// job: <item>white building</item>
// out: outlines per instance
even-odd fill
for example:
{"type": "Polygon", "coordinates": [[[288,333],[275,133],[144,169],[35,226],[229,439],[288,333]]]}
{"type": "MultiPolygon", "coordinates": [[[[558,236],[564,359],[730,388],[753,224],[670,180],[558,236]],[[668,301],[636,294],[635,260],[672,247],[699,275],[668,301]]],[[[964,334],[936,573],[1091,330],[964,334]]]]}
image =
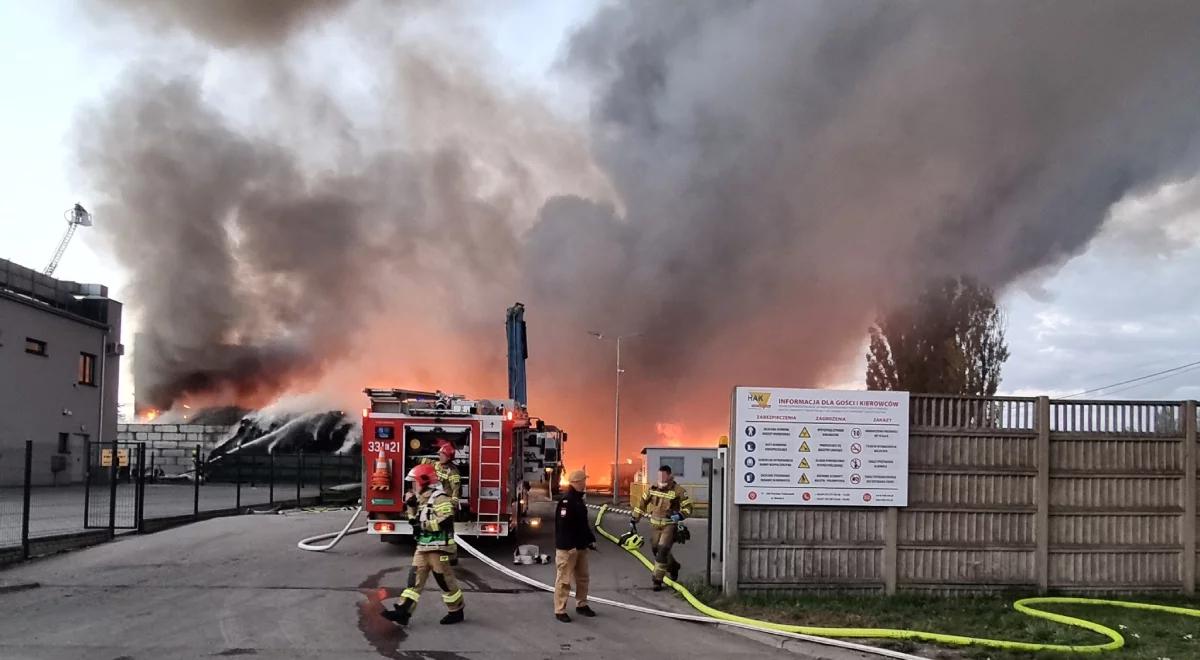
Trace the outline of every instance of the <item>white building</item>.
{"type": "Polygon", "coordinates": [[[32,482],[37,485],[78,483],[84,480],[86,442],[114,440],[117,429],[117,399],[120,358],[121,304],[108,298],[106,287],[54,279],[0,258],[0,486],[14,486],[23,483],[25,441],[33,441],[32,482]]]}
{"type": "Polygon", "coordinates": [[[710,499],[709,484],[717,454],[717,449],[710,447],[678,447],[659,446],[643,448],[642,453],[642,465],[635,482],[634,493],[639,495],[645,487],[657,480],[660,466],[669,464],[676,482],[685,487],[696,505],[706,508],[710,499]]]}

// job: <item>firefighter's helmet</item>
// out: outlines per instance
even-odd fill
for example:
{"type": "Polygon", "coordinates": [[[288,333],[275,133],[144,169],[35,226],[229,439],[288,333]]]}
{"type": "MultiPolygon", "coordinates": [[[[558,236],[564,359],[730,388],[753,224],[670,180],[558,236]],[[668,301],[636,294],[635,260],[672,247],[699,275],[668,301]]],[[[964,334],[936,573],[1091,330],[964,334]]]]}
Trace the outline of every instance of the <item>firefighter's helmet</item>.
{"type": "Polygon", "coordinates": [[[453,459],[455,455],[456,450],[452,442],[444,439],[438,440],[438,453],[443,457],[453,459]]]}
{"type": "Polygon", "coordinates": [[[424,463],[416,466],[411,469],[406,477],[406,481],[412,481],[417,485],[419,489],[424,489],[437,482],[438,478],[436,470],[432,464],[424,463]]]}
{"type": "Polygon", "coordinates": [[[644,540],[642,536],[634,531],[623,533],[618,540],[623,548],[630,551],[635,551],[641,548],[644,544],[644,540]]]}

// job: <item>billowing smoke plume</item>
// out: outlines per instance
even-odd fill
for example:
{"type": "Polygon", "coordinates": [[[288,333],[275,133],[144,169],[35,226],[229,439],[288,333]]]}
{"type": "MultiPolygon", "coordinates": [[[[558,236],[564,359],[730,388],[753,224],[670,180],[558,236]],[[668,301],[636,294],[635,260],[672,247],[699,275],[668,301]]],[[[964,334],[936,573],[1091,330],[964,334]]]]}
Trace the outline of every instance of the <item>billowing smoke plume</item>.
{"type": "Polygon", "coordinates": [[[503,392],[502,308],[517,298],[529,305],[532,408],[572,432],[573,442],[603,444],[609,427],[612,348],[587,337],[585,330],[641,334],[623,344],[631,448],[655,442],[655,422],[681,423],[706,443],[727,418],[729,389],[736,384],[821,385],[844,378],[872,316],[932,275],[970,274],[997,288],[1081,252],[1117,200],[1196,173],[1200,122],[1200,4],[1188,1],[932,2],[621,2],[605,8],[569,40],[562,69],[593,90],[590,127],[573,127],[444,40],[372,32],[355,75],[374,77],[372,102],[350,110],[329,79],[286,63],[299,26],[344,21],[358,28],[398,20],[391,6],[360,3],[289,15],[273,28],[233,33],[181,12],[172,19],[218,46],[246,46],[254,33],[269,50],[230,53],[273,82],[257,92],[253,123],[237,122],[218,110],[195,79],[132,76],[95,115],[82,151],[85,173],[111,199],[105,214],[119,258],[135,275],[133,301],[151,338],[137,348],[139,396],[148,382],[161,406],[183,395],[232,389],[273,395],[315,377],[353,393],[365,383],[503,392]]]}
{"type": "Polygon", "coordinates": [[[184,28],[209,41],[222,46],[258,45],[283,41],[292,32],[347,5],[349,0],[207,0],[201,2],[160,2],[153,0],[98,0],[102,4],[117,7],[142,20],[150,28],[184,28]]]}
{"type": "MultiPolygon", "coordinates": [[[[531,223],[548,190],[602,191],[602,178],[587,159],[584,138],[527,96],[500,91],[439,46],[408,49],[400,37],[353,14],[342,18],[353,28],[352,41],[370,53],[370,63],[386,62],[371,105],[357,107],[353,118],[326,85],[302,82],[306,73],[284,52],[249,52],[237,60],[244,79],[232,103],[249,103],[249,119],[228,116],[195,76],[133,70],[102,108],[86,116],[79,158],[93,186],[107,197],[105,227],[119,261],[133,272],[132,302],[143,321],[134,363],[138,401],[164,410],[183,397],[261,406],[288,389],[312,387],[318,376],[334,374],[345,405],[356,408],[363,385],[446,385],[446,389],[494,388],[504,373],[493,364],[505,354],[492,331],[513,297],[520,228],[531,223]]],[[[261,46],[280,46],[281,34],[263,28],[261,46]]],[[[173,17],[187,26],[195,16],[183,10],[173,17]]],[[[218,18],[206,15],[200,35],[218,18]]]]}
{"type": "MultiPolygon", "coordinates": [[[[596,299],[621,313],[612,324],[647,332],[645,340],[630,343],[635,364],[655,378],[642,381],[643,414],[675,401],[683,404],[678,419],[723,420],[729,388],[735,384],[821,385],[851,359],[875,310],[900,300],[925,277],[966,272],[998,288],[1040,267],[1055,265],[1082,250],[1120,198],[1196,172],[1200,121],[1200,6],[1192,2],[1131,3],[1116,1],[939,3],[833,2],[749,2],[629,3],[605,10],[571,42],[570,63],[595,83],[592,128],[594,150],[629,212],[596,243],[612,249],[583,263],[619,263],[603,281],[570,259],[542,280],[560,294],[588,289],[574,316],[595,308],[596,299]]],[[[556,209],[572,219],[551,218],[530,237],[543,253],[559,241],[567,224],[597,233],[594,209],[556,209]]]]}

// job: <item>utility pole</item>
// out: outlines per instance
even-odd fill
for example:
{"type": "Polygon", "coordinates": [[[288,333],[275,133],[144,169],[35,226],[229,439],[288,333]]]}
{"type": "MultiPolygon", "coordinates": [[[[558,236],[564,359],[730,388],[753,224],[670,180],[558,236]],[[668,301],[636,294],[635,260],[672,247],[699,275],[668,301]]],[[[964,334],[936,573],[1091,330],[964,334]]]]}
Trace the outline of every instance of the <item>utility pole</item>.
{"type": "MultiPolygon", "coordinates": [[[[614,460],[612,478],[612,504],[617,505],[619,498],[619,475],[620,465],[619,461],[620,449],[620,388],[623,371],[621,364],[621,340],[636,337],[642,333],[632,333],[615,337],[616,349],[616,375],[614,413],[614,460]]],[[[604,333],[593,331],[588,333],[599,340],[605,339],[604,333]]]]}

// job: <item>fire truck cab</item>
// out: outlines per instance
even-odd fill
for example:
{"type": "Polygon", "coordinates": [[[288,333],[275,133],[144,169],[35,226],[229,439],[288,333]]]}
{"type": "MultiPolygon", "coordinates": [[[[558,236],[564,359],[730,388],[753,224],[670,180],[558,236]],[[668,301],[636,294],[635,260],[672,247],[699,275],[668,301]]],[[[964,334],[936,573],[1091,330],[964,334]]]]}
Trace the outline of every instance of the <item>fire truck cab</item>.
{"type": "Polygon", "coordinates": [[[481,537],[508,537],[515,540],[524,508],[522,453],[513,439],[529,426],[527,414],[509,400],[473,400],[457,395],[390,389],[365,389],[371,406],[363,411],[363,505],[368,515],[368,533],[396,541],[413,534],[404,510],[404,501],[412,486],[404,480],[409,470],[424,459],[435,460],[441,440],[451,442],[457,451],[454,463],[461,476],[460,507],[456,514],[455,530],[459,535],[481,537]]]}

